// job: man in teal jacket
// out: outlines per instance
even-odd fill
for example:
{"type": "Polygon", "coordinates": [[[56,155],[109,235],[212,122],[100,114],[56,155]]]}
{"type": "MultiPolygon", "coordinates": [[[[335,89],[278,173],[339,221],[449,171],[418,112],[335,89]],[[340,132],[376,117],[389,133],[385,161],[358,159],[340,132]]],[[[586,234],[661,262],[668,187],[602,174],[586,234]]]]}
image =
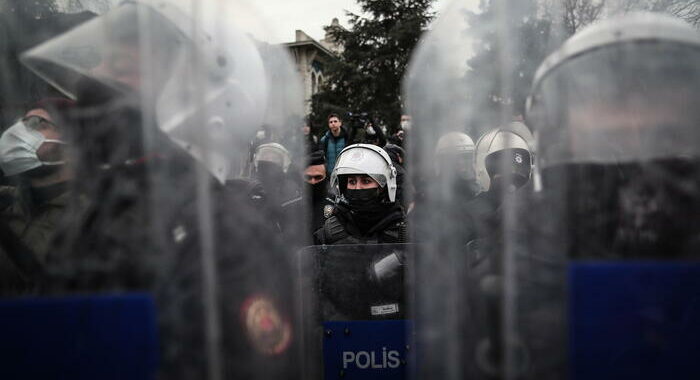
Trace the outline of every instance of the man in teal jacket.
{"type": "Polygon", "coordinates": [[[328,175],[332,172],[336,162],[337,157],[342,150],[353,143],[354,135],[351,128],[345,128],[341,119],[337,114],[330,114],[328,117],[328,125],[329,131],[320,139],[320,148],[324,151],[326,162],[326,168],[328,175]]]}

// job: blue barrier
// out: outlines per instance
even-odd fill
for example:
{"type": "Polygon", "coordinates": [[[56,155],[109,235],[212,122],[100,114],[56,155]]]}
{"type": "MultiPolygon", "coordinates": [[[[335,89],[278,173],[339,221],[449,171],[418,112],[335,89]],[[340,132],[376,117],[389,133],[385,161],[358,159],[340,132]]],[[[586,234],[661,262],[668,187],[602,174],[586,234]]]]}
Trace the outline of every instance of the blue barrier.
{"type": "Polygon", "coordinates": [[[155,304],[151,296],[139,294],[106,296],[79,296],[48,298],[5,300],[0,302],[0,379],[91,379],[155,379],[158,362],[158,346],[155,304]]]}
{"type": "Polygon", "coordinates": [[[700,379],[700,263],[662,262],[598,262],[572,264],[569,270],[570,297],[569,301],[571,378],[577,380],[600,379],[700,379]]]}

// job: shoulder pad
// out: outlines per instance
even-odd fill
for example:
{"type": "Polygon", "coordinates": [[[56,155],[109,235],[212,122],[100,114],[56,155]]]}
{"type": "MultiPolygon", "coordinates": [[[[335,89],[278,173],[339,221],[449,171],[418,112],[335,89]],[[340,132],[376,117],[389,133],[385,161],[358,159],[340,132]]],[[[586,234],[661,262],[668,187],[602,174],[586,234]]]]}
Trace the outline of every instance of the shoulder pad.
{"type": "Polygon", "coordinates": [[[325,222],[323,228],[324,244],[332,244],[343,239],[347,238],[349,235],[346,230],[344,226],[340,221],[337,216],[330,216],[325,222]]]}
{"type": "Polygon", "coordinates": [[[407,231],[407,225],[405,221],[401,221],[396,223],[383,231],[382,234],[382,243],[404,243],[408,242],[407,231]]]}

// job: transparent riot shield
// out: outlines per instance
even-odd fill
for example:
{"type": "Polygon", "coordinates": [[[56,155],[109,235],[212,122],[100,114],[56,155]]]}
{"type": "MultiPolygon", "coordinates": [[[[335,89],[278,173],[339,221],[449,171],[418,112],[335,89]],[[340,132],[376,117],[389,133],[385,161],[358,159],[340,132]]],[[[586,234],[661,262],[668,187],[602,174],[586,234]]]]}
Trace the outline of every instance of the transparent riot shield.
{"type": "Polygon", "coordinates": [[[538,171],[542,186],[538,193],[536,208],[549,210],[559,220],[554,224],[544,223],[527,238],[521,233],[513,234],[515,242],[527,244],[523,249],[535,252],[555,252],[567,260],[566,277],[568,372],[573,378],[663,378],[672,370],[678,378],[695,378],[700,372],[692,357],[699,355],[698,347],[691,343],[700,333],[697,325],[684,322],[697,318],[696,300],[700,290],[697,280],[698,182],[700,140],[696,126],[700,115],[691,104],[699,82],[700,39],[696,29],[683,19],[692,20],[674,4],[659,4],[653,9],[643,2],[620,4],[612,2],[604,6],[594,22],[578,31],[542,63],[533,82],[526,118],[537,133],[538,171]],[[601,341],[614,341],[610,346],[600,346],[601,341]],[[655,10],[660,13],[641,12],[655,10]]]}
{"type": "MultiPolygon", "coordinates": [[[[280,214],[257,183],[240,175],[256,132],[267,125],[281,136],[299,130],[290,120],[300,119],[303,101],[296,69],[286,51],[271,40],[261,16],[242,1],[125,1],[62,34],[56,34],[16,57],[62,99],[39,104],[47,112],[23,116],[1,139],[3,167],[18,178],[17,194],[30,194],[35,201],[48,201],[51,209],[34,208],[26,225],[40,229],[31,236],[2,234],[12,257],[23,257],[21,275],[30,284],[24,292],[8,292],[21,298],[2,304],[4,328],[17,330],[3,348],[12,364],[0,370],[2,378],[110,378],[295,378],[299,375],[294,253],[307,243],[305,202],[300,202],[293,220],[280,214]],[[39,353],[30,362],[27,352],[39,353]]],[[[303,146],[281,139],[276,142],[298,159],[303,146]]],[[[294,177],[302,174],[289,169],[281,174],[294,177]]]]}
{"type": "Polygon", "coordinates": [[[412,325],[407,312],[411,298],[405,287],[409,277],[407,266],[407,255],[410,245],[373,244],[369,245],[341,245],[308,247],[300,252],[302,316],[304,331],[304,379],[406,379],[409,373],[408,359],[412,354],[412,325]]]}
{"type": "Polygon", "coordinates": [[[17,59],[18,54],[71,28],[96,16],[95,9],[76,8],[72,9],[65,9],[47,1],[29,3],[18,1],[9,1],[4,3],[1,13],[3,52],[0,62],[2,69],[0,76],[3,96],[0,106],[2,129],[9,127],[21,113],[26,111],[27,104],[42,98],[55,95],[50,86],[36,76],[29,70],[21,65],[17,59]]]}
{"type": "Polygon", "coordinates": [[[697,356],[697,327],[686,322],[697,318],[697,253],[698,157],[697,110],[690,105],[698,88],[698,35],[690,8],[674,3],[637,1],[601,2],[493,1],[454,1],[436,21],[414,55],[403,88],[409,114],[413,117],[412,161],[414,183],[421,184],[425,212],[413,214],[414,242],[425,242],[429,249],[415,252],[415,305],[412,316],[415,320],[418,378],[472,379],[651,378],[670,376],[694,379],[698,370],[690,357],[697,356]],[[455,132],[467,133],[477,143],[475,160],[479,194],[466,196],[456,177],[435,176],[435,147],[442,136],[455,132]],[[534,137],[521,130],[524,124],[534,137]],[[640,14],[635,11],[661,11],[640,14]]]}

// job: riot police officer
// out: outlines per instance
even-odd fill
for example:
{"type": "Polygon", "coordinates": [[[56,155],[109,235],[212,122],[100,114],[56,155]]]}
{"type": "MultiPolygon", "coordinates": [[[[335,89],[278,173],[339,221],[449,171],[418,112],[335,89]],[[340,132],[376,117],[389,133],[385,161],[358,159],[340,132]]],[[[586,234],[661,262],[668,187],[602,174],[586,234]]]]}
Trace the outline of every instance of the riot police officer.
{"type": "MultiPolygon", "coordinates": [[[[127,2],[100,16],[23,54],[23,62],[40,76],[77,101],[77,109],[71,120],[72,140],[76,147],[76,191],[91,202],[87,210],[67,220],[55,249],[67,252],[64,260],[48,264],[45,290],[50,293],[139,291],[151,294],[158,308],[162,353],[161,375],[168,378],[253,378],[294,377],[291,269],[277,259],[286,247],[247,194],[232,193],[224,184],[242,167],[248,142],[269,117],[301,105],[301,97],[295,97],[293,67],[288,55],[273,53],[274,45],[262,49],[239,27],[256,21],[240,3],[215,0],[194,2],[141,0],[127,2]],[[273,71],[276,85],[290,91],[271,91],[273,71]]],[[[279,116],[271,124],[281,125],[279,116]]]]}
{"type": "Polygon", "coordinates": [[[450,186],[454,193],[460,200],[465,201],[471,200],[478,192],[474,167],[474,155],[475,145],[473,139],[465,133],[459,132],[449,132],[440,137],[435,148],[435,172],[441,180],[442,185],[446,185],[450,186]]]}
{"type": "MultiPolygon", "coordinates": [[[[665,355],[671,363],[691,356],[681,346],[672,357],[668,349],[678,342],[665,333],[678,327],[674,316],[697,320],[686,300],[679,298],[672,308],[649,307],[618,314],[620,300],[654,304],[664,292],[650,271],[635,290],[625,281],[635,276],[616,270],[627,267],[629,260],[587,264],[576,261],[621,258],[686,258],[696,255],[698,222],[698,108],[692,104],[698,92],[698,33],[690,26],[664,15],[634,15],[596,23],[576,34],[544,61],[537,72],[532,74],[529,60],[559,44],[556,22],[551,33],[537,27],[542,20],[529,4],[493,0],[480,16],[473,13],[468,1],[455,1],[415,53],[407,79],[405,98],[420,135],[413,139],[414,167],[426,171],[430,163],[425,159],[441,134],[439,127],[501,125],[508,122],[533,83],[526,120],[537,136],[532,196],[521,199],[511,196],[500,199],[504,232],[487,247],[476,247],[463,265],[457,261],[466,251],[456,236],[438,235],[428,250],[416,253],[416,276],[421,282],[416,294],[416,319],[430,331],[416,334],[424,349],[419,364],[423,377],[476,378],[560,379],[572,375],[594,378],[611,377],[667,377],[674,364],[658,372],[638,371],[665,355]],[[593,280],[607,278],[606,286],[579,288],[577,273],[590,268],[593,280]],[[477,269],[488,257],[500,260],[484,277],[477,269]],[[610,308],[594,310],[609,293],[617,294],[610,308]],[[635,344],[620,345],[622,329],[627,337],[640,337],[635,344]],[[625,360],[637,356],[631,372],[623,373],[625,360]],[[594,365],[568,367],[568,358],[589,363],[594,365]],[[456,305],[456,316],[435,313],[456,305]],[[584,298],[595,298],[586,309],[578,302],[584,298]],[[614,340],[616,349],[602,349],[614,340]],[[641,352],[642,342],[653,349],[641,352]],[[472,305],[468,299],[488,301],[472,305]],[[614,283],[611,273],[624,280],[614,283]],[[668,321],[667,331],[657,327],[668,321]],[[465,334],[454,333],[466,325],[465,334]]],[[[439,190],[429,193],[430,207],[454,201],[454,195],[439,190]]],[[[446,226],[439,214],[431,219],[430,239],[446,226]]],[[[615,9],[603,6],[601,19],[615,14],[615,9]]],[[[690,273],[691,266],[674,263],[690,273]]],[[[696,363],[686,366],[698,372],[696,363]]]]}
{"type": "Polygon", "coordinates": [[[406,229],[405,214],[400,203],[396,202],[397,180],[397,172],[389,156],[383,149],[371,144],[356,144],[343,149],[331,176],[331,186],[335,188],[340,196],[332,216],[325,221],[324,226],[314,234],[316,242],[320,244],[356,244],[379,243],[406,243],[406,229]]]}
{"type": "Polygon", "coordinates": [[[531,178],[534,162],[534,139],[527,126],[518,122],[512,122],[506,126],[492,130],[480,137],[476,144],[475,153],[475,170],[480,193],[489,192],[513,192],[527,184],[531,178]]]}
{"type": "Polygon", "coordinates": [[[469,240],[490,237],[500,237],[502,213],[501,206],[505,197],[517,196],[523,199],[530,195],[527,191],[523,193],[517,191],[529,184],[533,168],[534,151],[532,135],[527,127],[522,123],[514,122],[506,126],[494,129],[482,135],[476,143],[475,154],[475,170],[480,193],[467,206],[467,220],[463,222],[468,228],[464,232],[469,240]]]}
{"type": "Polygon", "coordinates": [[[533,364],[527,372],[527,378],[559,378],[580,368],[593,368],[599,376],[627,378],[643,373],[651,378],[666,376],[670,368],[680,368],[674,377],[693,378],[699,373],[693,359],[681,339],[671,339],[667,329],[676,325],[677,321],[649,316],[648,311],[663,315],[670,310],[691,319],[698,319],[681,295],[671,306],[660,304],[655,295],[669,290],[655,280],[664,266],[648,270],[641,286],[625,285],[625,289],[614,289],[616,299],[635,299],[624,314],[613,308],[596,312],[582,309],[582,300],[575,295],[588,294],[594,283],[607,283],[616,278],[634,278],[635,269],[628,259],[697,259],[700,206],[700,143],[698,128],[700,112],[694,104],[700,84],[700,36],[690,25],[666,15],[642,13],[602,21],[576,34],[545,60],[536,73],[527,110],[528,123],[537,133],[538,160],[535,170],[541,178],[541,190],[534,193],[535,204],[521,204],[511,209],[518,221],[527,216],[530,222],[513,229],[506,239],[523,259],[517,262],[521,271],[528,271],[528,279],[518,280],[520,316],[517,320],[518,331],[524,342],[537,341],[526,349],[533,364]],[[662,349],[652,342],[626,340],[613,349],[599,349],[582,345],[579,339],[619,339],[621,335],[600,334],[611,326],[624,326],[621,330],[630,335],[653,334],[656,340],[670,342],[662,349]],[[662,352],[672,357],[669,362],[645,362],[640,358],[658,357],[662,352]],[[568,346],[577,353],[568,364],[565,348],[567,334],[571,339],[568,346]],[[594,328],[582,328],[592,320],[596,320],[594,328]],[[582,259],[591,264],[586,272],[582,259]],[[617,270],[606,272],[612,264],[617,270]]]}
{"type": "Polygon", "coordinates": [[[695,256],[697,240],[699,145],[697,124],[700,119],[698,108],[692,105],[700,75],[697,65],[700,54],[700,39],[696,31],[681,21],[656,14],[640,14],[598,24],[574,36],[540,66],[534,81],[527,118],[538,133],[538,145],[541,149],[539,173],[542,181],[544,199],[560,213],[557,229],[567,239],[558,239],[569,257],[651,257],[662,258],[695,256]]]}
{"type": "Polygon", "coordinates": [[[267,143],[257,146],[253,160],[253,177],[260,182],[265,192],[266,198],[271,207],[278,208],[285,203],[300,196],[300,182],[297,174],[288,150],[282,145],[278,143],[267,143]]]}
{"type": "Polygon", "coordinates": [[[415,207],[408,216],[415,231],[415,237],[420,241],[427,241],[431,236],[440,240],[444,237],[459,237],[461,242],[465,244],[473,238],[474,227],[469,212],[469,205],[478,194],[479,186],[477,182],[474,161],[475,144],[472,138],[465,133],[452,131],[442,134],[435,145],[431,153],[430,172],[415,173],[415,207]],[[431,218],[438,218],[445,222],[443,227],[438,231],[432,230],[436,221],[431,218]],[[430,199],[430,192],[448,195],[449,200],[436,197],[430,199]]]}

